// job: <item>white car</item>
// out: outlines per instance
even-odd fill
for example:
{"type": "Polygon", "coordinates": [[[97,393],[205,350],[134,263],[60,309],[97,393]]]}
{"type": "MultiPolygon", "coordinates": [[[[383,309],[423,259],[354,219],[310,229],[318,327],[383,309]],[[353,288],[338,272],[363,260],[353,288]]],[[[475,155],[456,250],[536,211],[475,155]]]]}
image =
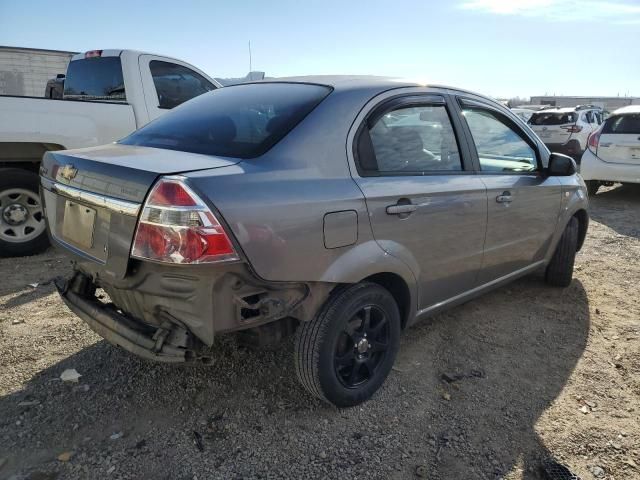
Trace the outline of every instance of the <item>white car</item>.
{"type": "Polygon", "coordinates": [[[586,149],[589,135],[600,127],[603,121],[602,109],[594,106],[579,106],[563,108],[549,108],[533,113],[528,122],[533,130],[551,151],[565,154],[573,157],[579,164],[583,153],[586,149]]]}
{"type": "Polygon", "coordinates": [[[129,50],[93,50],[73,56],[67,70],[62,99],[8,96],[0,95],[0,257],[35,254],[48,246],[43,208],[38,192],[38,170],[43,154],[47,151],[81,148],[109,143],[122,138],[180,104],[205,92],[221,87],[219,83],[191,65],[177,59],[129,50]]]}
{"type": "Polygon", "coordinates": [[[614,182],[629,183],[640,183],[640,105],[633,105],[618,109],[611,114],[600,128],[588,138],[588,148],[582,157],[581,174],[586,183],[590,194],[595,195],[600,185],[614,182]]]}
{"type": "Polygon", "coordinates": [[[528,121],[535,112],[536,114],[535,110],[524,108],[511,108],[511,111],[521,118],[524,122],[528,122],[528,121]]]}

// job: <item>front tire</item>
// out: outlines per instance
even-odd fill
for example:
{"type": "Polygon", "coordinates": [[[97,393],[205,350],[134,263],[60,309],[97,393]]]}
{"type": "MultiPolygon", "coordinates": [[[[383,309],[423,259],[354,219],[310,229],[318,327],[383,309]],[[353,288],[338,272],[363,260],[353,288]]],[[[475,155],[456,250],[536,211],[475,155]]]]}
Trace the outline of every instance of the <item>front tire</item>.
{"type": "Polygon", "coordinates": [[[26,170],[12,168],[0,170],[0,257],[6,257],[30,255],[38,253],[46,249],[49,245],[45,224],[44,211],[39,194],[39,178],[37,174],[26,170]]]}
{"type": "Polygon", "coordinates": [[[331,295],[312,321],[303,323],[298,329],[295,342],[295,360],[298,379],[307,391],[318,398],[339,407],[349,407],[357,405],[371,398],[384,382],[392,367],[398,351],[401,328],[400,314],[393,296],[385,289],[377,284],[365,282],[350,286],[331,295]]]}
{"type": "Polygon", "coordinates": [[[595,196],[597,192],[601,185],[601,183],[597,180],[589,180],[585,182],[587,187],[587,189],[589,196],[595,196]]]}
{"type": "Polygon", "coordinates": [[[569,286],[573,277],[573,271],[578,242],[578,236],[579,224],[576,217],[572,217],[567,225],[557,246],[551,261],[546,269],[545,276],[545,281],[550,285],[564,288],[569,286]]]}

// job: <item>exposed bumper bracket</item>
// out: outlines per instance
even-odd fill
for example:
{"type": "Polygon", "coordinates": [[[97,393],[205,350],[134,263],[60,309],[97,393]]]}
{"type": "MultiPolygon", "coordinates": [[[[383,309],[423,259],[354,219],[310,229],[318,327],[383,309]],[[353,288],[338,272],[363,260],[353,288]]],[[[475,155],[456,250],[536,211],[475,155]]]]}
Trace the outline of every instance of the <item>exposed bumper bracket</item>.
{"type": "Polygon", "coordinates": [[[166,340],[172,330],[162,327],[156,329],[140,324],[118,312],[113,305],[106,305],[98,301],[94,296],[86,294],[86,281],[92,286],[89,278],[77,273],[75,276],[68,280],[58,277],[55,281],[56,287],[62,299],[71,310],[89,325],[91,329],[111,343],[145,359],[170,363],[180,363],[200,360],[206,363],[211,359],[202,356],[193,350],[168,344],[166,340]]]}

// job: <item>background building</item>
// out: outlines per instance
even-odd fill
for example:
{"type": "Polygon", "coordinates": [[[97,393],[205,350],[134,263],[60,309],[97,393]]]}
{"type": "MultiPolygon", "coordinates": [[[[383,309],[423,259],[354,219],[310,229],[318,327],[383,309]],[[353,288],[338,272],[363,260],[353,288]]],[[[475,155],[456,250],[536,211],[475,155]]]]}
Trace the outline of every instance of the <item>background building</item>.
{"type": "Polygon", "coordinates": [[[66,72],[67,66],[74,52],[0,46],[0,95],[11,95],[44,97],[48,80],[66,72]]]}
{"type": "Polygon", "coordinates": [[[586,96],[531,96],[530,103],[534,105],[548,105],[560,107],[574,107],[578,105],[593,105],[601,107],[609,111],[613,111],[624,106],[636,104],[640,104],[640,97],[600,97],[594,96],[590,97],[586,96]]]}

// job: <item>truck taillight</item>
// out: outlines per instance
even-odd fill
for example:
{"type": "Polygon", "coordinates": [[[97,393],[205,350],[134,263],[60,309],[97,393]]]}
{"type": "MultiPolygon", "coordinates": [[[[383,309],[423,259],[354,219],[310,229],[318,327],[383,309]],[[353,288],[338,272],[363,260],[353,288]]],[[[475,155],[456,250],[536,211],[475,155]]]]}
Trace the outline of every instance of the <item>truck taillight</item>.
{"type": "Polygon", "coordinates": [[[131,253],[131,257],[169,263],[188,264],[212,263],[222,261],[237,260],[238,256],[229,237],[215,215],[206,205],[184,182],[181,177],[162,177],[154,186],[149,194],[139,219],[131,253]]]}
{"type": "Polygon", "coordinates": [[[582,129],[582,127],[577,125],[573,125],[569,126],[566,126],[560,127],[570,133],[579,133],[582,129]]]}
{"type": "Polygon", "coordinates": [[[89,51],[85,52],[85,59],[90,58],[101,57],[103,50],[91,50],[93,51],[89,51]]]}
{"type": "Polygon", "coordinates": [[[599,144],[599,139],[602,132],[602,127],[600,127],[600,128],[590,134],[587,142],[589,150],[590,150],[595,154],[597,153],[597,149],[599,144]]]}

